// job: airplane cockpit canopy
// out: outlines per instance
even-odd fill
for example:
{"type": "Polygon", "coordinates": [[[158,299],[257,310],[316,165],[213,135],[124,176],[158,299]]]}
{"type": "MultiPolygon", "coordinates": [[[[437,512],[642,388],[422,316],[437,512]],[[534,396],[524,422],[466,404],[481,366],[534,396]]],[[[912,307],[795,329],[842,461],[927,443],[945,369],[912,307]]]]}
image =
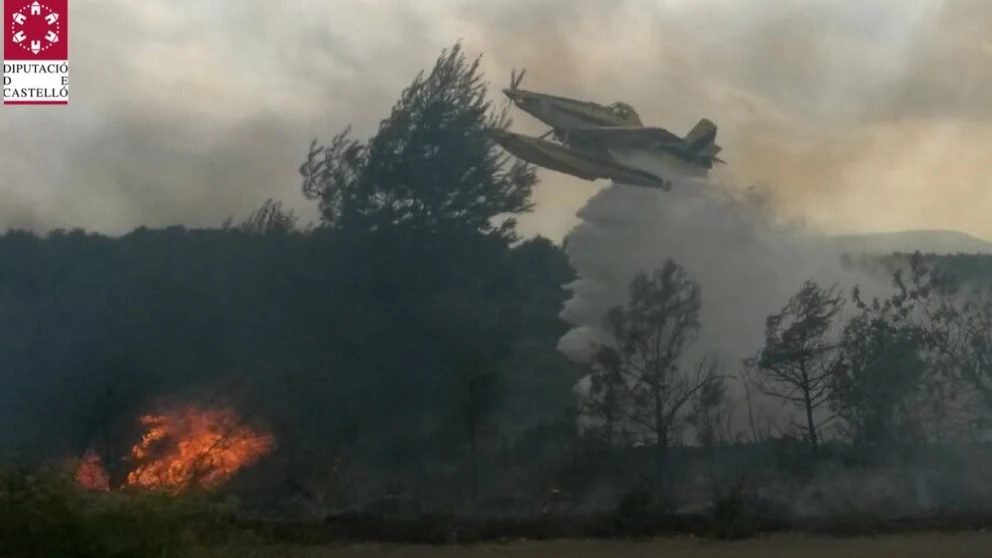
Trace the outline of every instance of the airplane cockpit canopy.
{"type": "Polygon", "coordinates": [[[642,125],[639,117],[635,110],[628,104],[620,101],[618,101],[610,105],[610,108],[612,112],[622,119],[635,125],[642,125]]]}

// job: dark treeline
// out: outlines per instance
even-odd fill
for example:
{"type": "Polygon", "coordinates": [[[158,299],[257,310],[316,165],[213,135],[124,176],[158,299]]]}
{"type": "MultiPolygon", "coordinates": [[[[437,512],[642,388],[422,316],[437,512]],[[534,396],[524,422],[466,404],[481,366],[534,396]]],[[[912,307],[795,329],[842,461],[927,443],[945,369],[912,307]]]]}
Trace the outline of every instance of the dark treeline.
{"type": "MultiPolygon", "coordinates": [[[[505,113],[490,106],[477,64],[456,48],[444,52],[431,72],[416,78],[372,139],[362,143],[342,133],[325,146],[314,144],[302,171],[305,194],[320,205],[324,219],[317,226],[299,227],[294,216],[272,201],[241,222],[228,222],[216,230],[140,229],[118,238],[61,230],[42,237],[15,230],[0,238],[0,359],[3,450],[10,456],[65,457],[96,447],[117,483],[126,471],[125,457],[137,433],[135,418],[164,400],[233,401],[247,421],[258,421],[274,431],[279,441],[272,478],[312,493],[311,485],[329,481],[336,462],[362,472],[373,483],[424,479],[416,473],[468,462],[467,447],[499,444],[528,432],[574,422],[569,413],[576,370],[555,348],[566,327],[558,318],[572,273],[561,248],[543,238],[521,241],[514,232],[514,215],[529,210],[534,169],[511,161],[490,143],[484,128],[509,125],[505,113]]],[[[471,474],[465,473],[453,488],[468,494],[471,474]]]]}
{"type": "MultiPolygon", "coordinates": [[[[506,157],[488,139],[485,128],[509,126],[507,112],[491,105],[477,64],[455,47],[442,53],[432,70],[415,78],[371,140],[356,140],[346,131],[304,154],[303,193],[320,207],[322,220],[305,228],[277,203],[268,202],[247,218],[211,230],[139,229],[118,239],[76,231],[37,235],[13,230],[0,238],[0,448],[9,458],[62,459],[96,447],[116,484],[126,472],[128,450],[138,434],[136,418],[164,401],[231,401],[246,420],[267,426],[279,440],[278,450],[252,472],[253,492],[298,497],[328,509],[362,505],[390,492],[448,505],[521,498],[545,508],[566,493],[586,492],[590,503],[613,506],[620,492],[643,485],[640,502],[675,504],[700,470],[741,483],[755,463],[744,448],[767,448],[806,464],[830,461],[840,450],[847,466],[865,468],[904,448],[981,439],[992,403],[992,314],[986,299],[962,286],[992,276],[987,257],[894,257],[876,264],[895,281],[895,296],[871,301],[835,287],[809,282],[765,325],[766,345],[745,363],[684,362],[699,329],[700,288],[675,261],[632,277],[629,301],[604,317],[612,337],[586,366],[569,363],[555,348],[566,327],[558,318],[573,273],[561,248],[545,239],[520,240],[513,217],[529,210],[535,169],[506,157]],[[758,424],[750,407],[761,396],[794,411],[784,423],[758,424]],[[689,445],[706,468],[675,455],[689,445]],[[608,502],[594,497],[602,486],[610,486],[608,502]]],[[[768,465],[762,472],[781,481],[781,470],[768,465]]]]}

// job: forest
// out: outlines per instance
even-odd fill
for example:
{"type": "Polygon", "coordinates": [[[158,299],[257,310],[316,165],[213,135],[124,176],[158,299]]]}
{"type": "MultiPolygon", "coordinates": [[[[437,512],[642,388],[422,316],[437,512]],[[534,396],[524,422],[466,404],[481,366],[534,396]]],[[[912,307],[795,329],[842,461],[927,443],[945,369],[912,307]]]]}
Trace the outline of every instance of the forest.
{"type": "MultiPolygon", "coordinates": [[[[240,518],[319,518],[358,511],[390,516],[444,513],[474,516],[543,517],[550,513],[694,513],[789,517],[808,515],[985,510],[992,497],[988,419],[992,407],[992,257],[915,254],[845,261],[891,280],[893,295],[871,300],[856,290],[809,281],[764,323],[765,345],[743,363],[684,359],[700,328],[701,288],[676,260],[663,261],[630,279],[629,300],[603,317],[609,335],[588,363],[571,362],[556,347],[567,326],[559,317],[573,273],[564,247],[544,238],[520,238],[514,218],[531,210],[536,171],[498,151],[484,132],[511,124],[507,112],[492,103],[478,63],[455,45],[409,85],[371,139],[355,139],[348,129],[301,154],[302,193],[320,208],[320,222],[305,226],[278,202],[268,201],[255,212],[212,229],[139,229],[116,238],[74,229],[39,234],[13,229],[0,237],[0,421],[0,459],[13,470],[64,472],[76,487],[104,495],[159,488],[169,494],[218,489],[237,498],[240,518]],[[791,410],[789,423],[756,425],[749,407],[759,396],[791,410]],[[865,486],[876,477],[897,487],[872,500],[865,486]]],[[[30,493],[22,477],[8,472],[1,494],[30,493]]],[[[8,506],[6,519],[25,514],[8,506]]]]}

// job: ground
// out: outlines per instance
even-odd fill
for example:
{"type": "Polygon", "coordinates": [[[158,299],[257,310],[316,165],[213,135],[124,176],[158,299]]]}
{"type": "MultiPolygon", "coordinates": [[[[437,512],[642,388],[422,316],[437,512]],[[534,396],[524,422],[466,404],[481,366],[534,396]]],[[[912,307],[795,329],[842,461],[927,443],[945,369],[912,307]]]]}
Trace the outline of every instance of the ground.
{"type": "Polygon", "coordinates": [[[306,548],[272,547],[244,552],[239,555],[261,558],[409,558],[447,557],[472,558],[538,558],[564,556],[571,558],[655,558],[661,556],[668,558],[902,558],[988,558],[992,553],[992,533],[890,535],[868,538],[835,538],[819,536],[779,535],[737,542],[717,542],[686,538],[655,539],[641,542],[595,541],[522,542],[518,543],[444,547],[389,545],[358,545],[346,548],[316,547],[306,548]]]}

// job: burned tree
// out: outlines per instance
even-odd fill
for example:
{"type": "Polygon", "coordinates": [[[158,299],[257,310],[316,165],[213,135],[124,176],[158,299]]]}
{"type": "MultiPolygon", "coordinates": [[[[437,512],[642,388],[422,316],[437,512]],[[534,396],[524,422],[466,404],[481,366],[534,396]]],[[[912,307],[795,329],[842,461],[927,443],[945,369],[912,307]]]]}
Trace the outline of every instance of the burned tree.
{"type": "Polygon", "coordinates": [[[696,339],[700,326],[701,289],[675,261],[670,260],[650,274],[640,272],[630,284],[630,297],[627,305],[614,308],[608,313],[606,328],[611,337],[610,343],[598,347],[593,369],[590,398],[596,402],[586,408],[597,418],[608,423],[611,437],[617,432],[627,431],[654,447],[655,459],[655,487],[658,496],[664,496],[668,450],[675,434],[680,430],[685,420],[685,412],[695,395],[718,381],[714,366],[702,362],[690,371],[683,370],[681,363],[684,352],[696,339]]]}
{"type": "Polygon", "coordinates": [[[825,289],[808,280],[779,313],[769,316],[766,321],[766,338],[765,345],[754,360],[747,364],[756,371],[759,389],[762,393],[784,400],[798,407],[804,415],[806,436],[811,450],[815,454],[819,445],[817,410],[830,400],[830,379],[836,365],[837,343],[828,338],[836,317],[843,307],[843,301],[836,291],[836,287],[825,289]]]}

